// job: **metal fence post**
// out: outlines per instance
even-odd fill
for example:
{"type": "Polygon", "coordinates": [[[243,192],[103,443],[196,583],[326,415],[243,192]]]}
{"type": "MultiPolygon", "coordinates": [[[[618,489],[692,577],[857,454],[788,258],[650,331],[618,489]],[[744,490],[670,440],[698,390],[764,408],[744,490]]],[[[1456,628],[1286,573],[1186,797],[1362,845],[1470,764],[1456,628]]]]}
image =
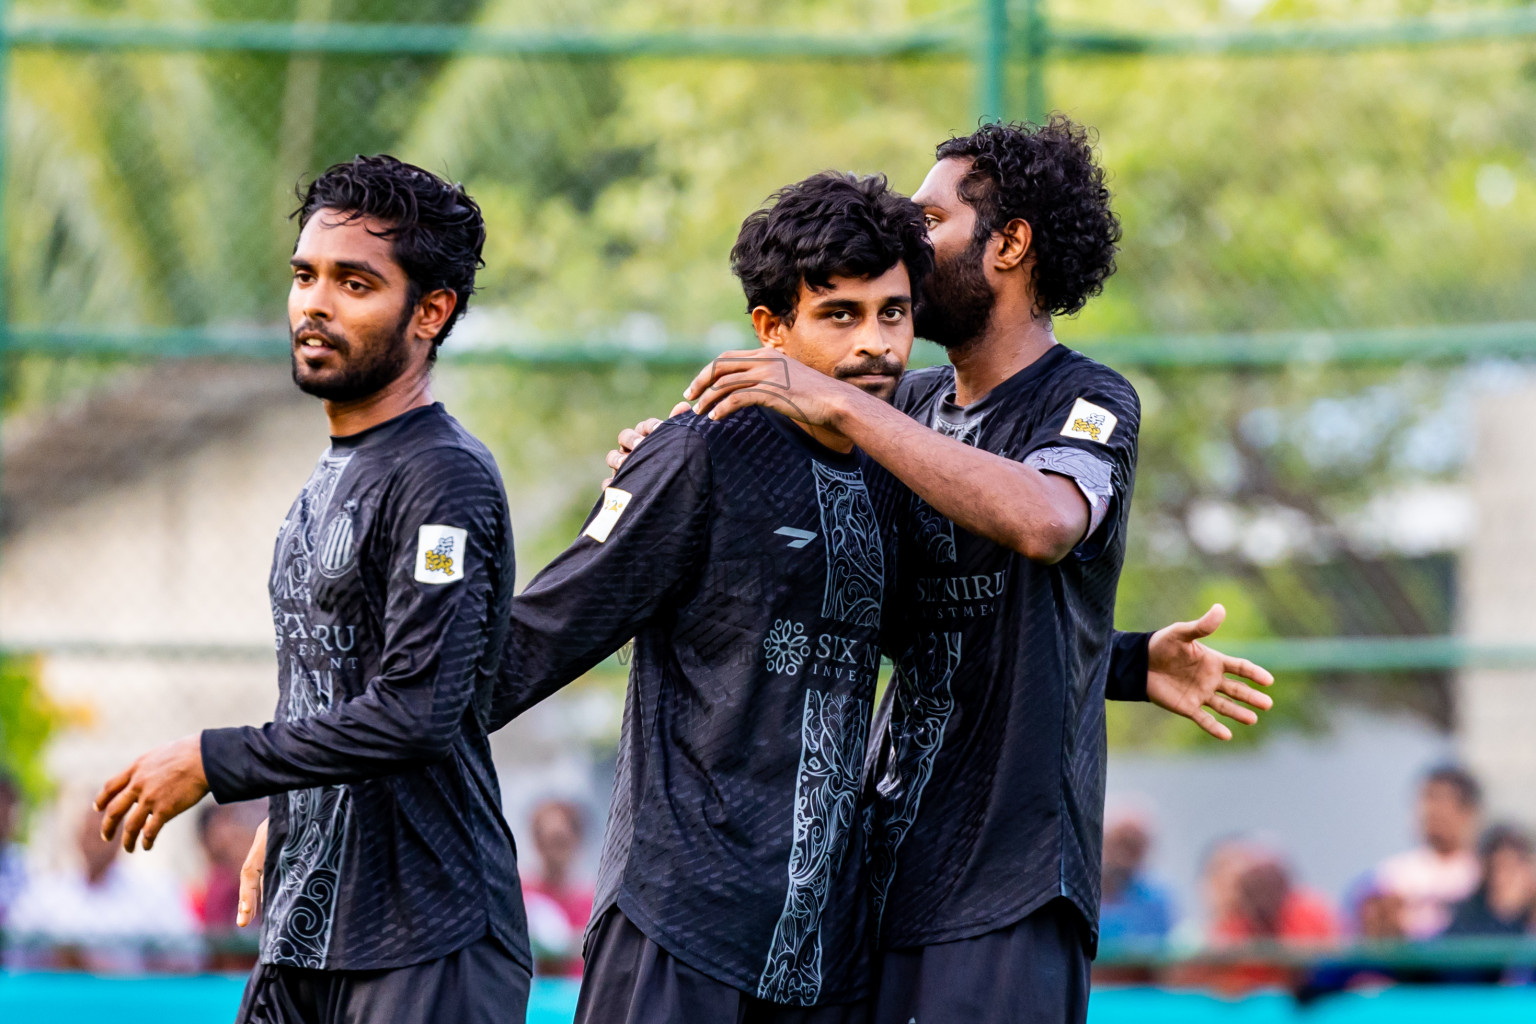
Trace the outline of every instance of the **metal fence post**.
{"type": "Polygon", "coordinates": [[[978,119],[983,123],[1005,118],[1005,101],[1008,46],[1010,34],[1008,0],[979,0],[978,15],[978,119]]]}

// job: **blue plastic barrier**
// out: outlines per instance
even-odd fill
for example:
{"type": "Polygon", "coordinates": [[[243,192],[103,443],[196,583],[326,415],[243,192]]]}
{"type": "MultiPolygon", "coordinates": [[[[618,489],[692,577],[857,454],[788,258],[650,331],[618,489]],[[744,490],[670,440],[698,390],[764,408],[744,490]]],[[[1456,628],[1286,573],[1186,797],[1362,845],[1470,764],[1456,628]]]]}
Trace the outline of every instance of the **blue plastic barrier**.
{"type": "MultiPolygon", "coordinates": [[[[1236,1000],[1149,988],[1103,989],[1094,992],[1089,1024],[1454,1024],[1463,1020],[1489,1024],[1529,1024],[1536,1019],[1536,988],[1446,987],[1397,987],[1373,993],[1351,993],[1327,998],[1302,1008],[1289,995],[1265,993],[1236,1000]]],[[[0,973],[0,1022],[7,1024],[190,1024],[226,1024],[233,1019],[245,978],[224,976],[111,978],[71,973],[0,973]]],[[[541,980],[535,984],[526,1024],[570,1024],[578,989],[574,982],[541,980]]]]}

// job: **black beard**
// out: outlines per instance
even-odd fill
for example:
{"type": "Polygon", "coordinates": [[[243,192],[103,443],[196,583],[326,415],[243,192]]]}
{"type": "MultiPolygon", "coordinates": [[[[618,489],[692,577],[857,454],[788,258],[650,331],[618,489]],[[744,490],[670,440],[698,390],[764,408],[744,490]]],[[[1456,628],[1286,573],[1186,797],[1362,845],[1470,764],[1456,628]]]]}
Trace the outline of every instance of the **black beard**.
{"type": "Polygon", "coordinates": [[[915,333],[948,349],[961,347],[979,337],[986,327],[996,299],[982,268],[986,240],[973,238],[962,253],[951,258],[938,260],[933,271],[923,285],[920,299],[915,310],[915,333]]]}
{"type": "Polygon", "coordinates": [[[351,341],[341,337],[312,321],[302,321],[297,329],[291,330],[290,346],[292,375],[295,385],[309,395],[332,402],[350,402],[365,398],[382,390],[401,376],[410,358],[410,350],[406,340],[407,316],[397,327],[393,335],[383,345],[373,348],[371,355],[359,361],[346,363],[339,375],[323,379],[302,379],[296,345],[297,335],[302,332],[320,333],[342,358],[349,357],[356,348],[351,341]]]}

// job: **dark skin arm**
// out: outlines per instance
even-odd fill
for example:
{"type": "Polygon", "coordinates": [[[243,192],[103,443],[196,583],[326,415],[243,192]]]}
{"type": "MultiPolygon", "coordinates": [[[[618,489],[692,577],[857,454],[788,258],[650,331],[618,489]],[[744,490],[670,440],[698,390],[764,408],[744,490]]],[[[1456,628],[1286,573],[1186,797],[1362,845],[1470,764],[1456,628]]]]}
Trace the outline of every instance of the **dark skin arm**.
{"type": "Polygon", "coordinates": [[[685,393],[699,414],[719,418],[750,405],[762,405],[799,420],[837,431],[877,461],[941,514],[968,531],[1037,561],[1051,564],[1062,559],[1085,537],[1090,520],[1089,502],[1071,479],[1036,469],[949,438],[917,422],[880,399],[784,356],[756,351],[726,352],[699,373],[685,393]]]}

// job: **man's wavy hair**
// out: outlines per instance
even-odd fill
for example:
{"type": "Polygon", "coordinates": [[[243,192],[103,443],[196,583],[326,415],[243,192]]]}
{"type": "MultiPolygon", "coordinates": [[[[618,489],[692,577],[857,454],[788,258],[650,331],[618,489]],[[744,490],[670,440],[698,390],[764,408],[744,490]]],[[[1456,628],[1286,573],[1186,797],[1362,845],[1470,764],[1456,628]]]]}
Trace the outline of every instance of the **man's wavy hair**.
{"type": "Polygon", "coordinates": [[[485,265],[481,256],[486,237],[482,210],[460,184],[452,184],[432,173],[388,155],[361,156],[329,168],[298,194],[302,204],[295,212],[301,231],[318,210],[326,209],[344,213],[347,221],[368,217],[388,226],[374,234],[392,241],[394,256],[410,281],[407,309],[413,308],[426,293],[444,288],[456,293],[455,309],[433,342],[440,346],[464,312],[474,291],[476,271],[485,265]]]}
{"type": "Polygon", "coordinates": [[[909,275],[914,301],[923,281],[933,269],[934,258],[919,207],[890,188],[884,175],[863,176],[824,171],[775,192],[766,206],[746,217],[731,253],[731,268],[743,285],[749,312],[761,305],[792,323],[803,282],[810,289],[828,289],[833,276],[868,278],[880,276],[902,262],[909,275]]]}
{"type": "Polygon", "coordinates": [[[976,211],[975,240],[983,242],[1013,219],[1028,221],[1032,229],[1033,285],[1039,310],[1052,315],[1072,315],[1081,310],[1089,298],[1101,293],[1105,280],[1113,273],[1122,227],[1110,207],[1111,196],[1103,168],[1095,162],[1092,131],[1057,113],[1042,126],[1016,123],[990,123],[968,136],[949,139],[937,147],[936,159],[957,158],[971,161],[971,166],[958,185],[959,197],[976,211]]]}

